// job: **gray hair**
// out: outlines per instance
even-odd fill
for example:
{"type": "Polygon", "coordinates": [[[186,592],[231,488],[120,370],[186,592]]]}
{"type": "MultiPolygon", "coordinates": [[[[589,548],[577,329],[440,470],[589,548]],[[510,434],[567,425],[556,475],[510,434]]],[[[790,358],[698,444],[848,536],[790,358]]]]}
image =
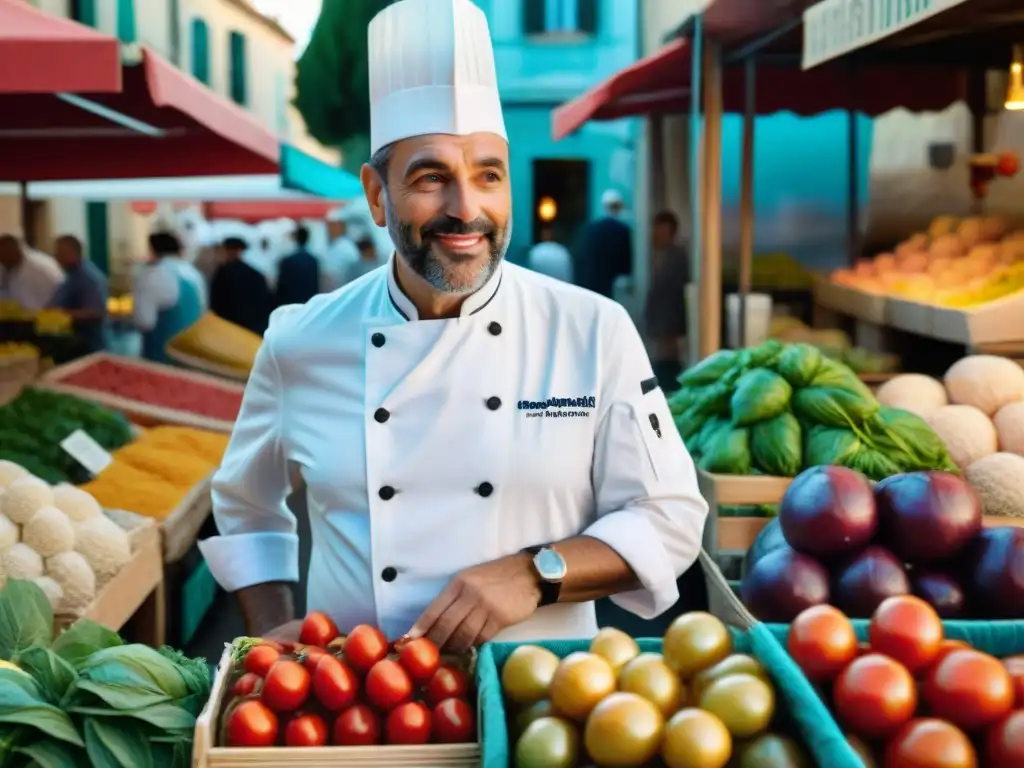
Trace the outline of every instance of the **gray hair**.
{"type": "Polygon", "coordinates": [[[372,169],[376,172],[385,186],[387,185],[387,178],[390,161],[393,153],[394,148],[394,144],[388,144],[378,149],[371,157],[368,163],[372,169]]]}

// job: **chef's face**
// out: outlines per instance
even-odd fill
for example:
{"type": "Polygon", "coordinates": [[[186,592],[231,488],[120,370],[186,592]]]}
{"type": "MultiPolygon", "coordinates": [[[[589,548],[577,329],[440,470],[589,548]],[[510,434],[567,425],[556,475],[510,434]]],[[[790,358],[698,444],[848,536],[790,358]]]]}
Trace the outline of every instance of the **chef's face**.
{"type": "Polygon", "coordinates": [[[511,200],[508,168],[509,162],[507,141],[489,132],[465,136],[429,135],[400,141],[393,144],[384,179],[368,165],[363,168],[362,179],[373,218],[379,226],[387,226],[398,253],[408,266],[436,290],[446,294],[465,295],[478,290],[494,272],[507,250],[511,233],[511,200]]]}

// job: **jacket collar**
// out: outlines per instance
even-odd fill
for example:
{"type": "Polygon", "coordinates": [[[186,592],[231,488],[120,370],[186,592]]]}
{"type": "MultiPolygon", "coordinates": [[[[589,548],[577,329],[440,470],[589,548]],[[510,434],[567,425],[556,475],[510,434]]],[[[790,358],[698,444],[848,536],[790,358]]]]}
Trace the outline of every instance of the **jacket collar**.
{"type": "MultiPolygon", "coordinates": [[[[460,319],[474,315],[484,309],[494,298],[502,282],[504,260],[502,260],[487,282],[477,291],[466,298],[461,307],[460,314],[460,319]]],[[[388,296],[393,307],[405,320],[410,321],[418,320],[418,313],[415,306],[404,293],[397,282],[395,261],[397,257],[393,252],[386,267],[388,296]]]]}

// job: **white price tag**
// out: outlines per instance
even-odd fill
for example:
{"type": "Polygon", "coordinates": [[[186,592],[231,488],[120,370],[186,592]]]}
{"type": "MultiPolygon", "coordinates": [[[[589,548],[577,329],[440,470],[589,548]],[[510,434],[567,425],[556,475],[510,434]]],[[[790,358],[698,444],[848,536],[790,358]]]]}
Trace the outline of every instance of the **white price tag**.
{"type": "Polygon", "coordinates": [[[113,462],[112,455],[83,430],[78,429],[61,442],[61,448],[93,475],[97,476],[113,462]]]}

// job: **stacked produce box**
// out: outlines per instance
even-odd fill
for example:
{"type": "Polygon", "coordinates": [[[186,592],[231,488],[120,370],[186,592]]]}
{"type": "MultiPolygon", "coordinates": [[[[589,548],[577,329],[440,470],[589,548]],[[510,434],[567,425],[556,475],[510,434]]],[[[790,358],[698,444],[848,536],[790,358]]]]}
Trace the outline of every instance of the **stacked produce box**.
{"type": "Polygon", "coordinates": [[[328,616],[315,611],[304,618],[298,644],[248,638],[237,639],[222,660],[209,704],[198,720],[195,764],[201,768],[217,768],[244,754],[247,766],[306,765],[477,766],[479,761],[471,658],[446,658],[425,638],[390,644],[378,629],[362,624],[343,636],[328,616]]]}
{"type": "Polygon", "coordinates": [[[882,601],[869,621],[853,622],[831,605],[809,608],[796,617],[791,626],[773,628],[803,672],[816,684],[866,766],[933,768],[959,767],[1014,768],[1024,765],[1024,632],[1012,626],[980,627],[958,621],[944,626],[934,608],[915,596],[899,596],[882,601]]]}
{"type": "Polygon", "coordinates": [[[39,386],[102,404],[126,415],[141,424],[176,424],[230,433],[241,406],[243,388],[241,384],[196,372],[139,360],[101,353],[92,355],[52,370],[44,376],[39,386]]]}
{"type": "Polygon", "coordinates": [[[927,232],[915,234],[897,246],[893,252],[860,261],[854,269],[838,269],[830,276],[833,282],[867,292],[902,298],[918,302],[958,308],[975,306],[1015,293],[1024,287],[1024,230],[1011,230],[1007,221],[999,216],[965,218],[961,220],[948,216],[940,216],[932,222],[927,232]]]}
{"type": "Polygon", "coordinates": [[[199,370],[229,378],[243,380],[247,378],[255,362],[256,355],[262,343],[261,336],[225,320],[212,313],[207,313],[196,323],[173,338],[167,346],[167,354],[174,361],[199,370]]]}

